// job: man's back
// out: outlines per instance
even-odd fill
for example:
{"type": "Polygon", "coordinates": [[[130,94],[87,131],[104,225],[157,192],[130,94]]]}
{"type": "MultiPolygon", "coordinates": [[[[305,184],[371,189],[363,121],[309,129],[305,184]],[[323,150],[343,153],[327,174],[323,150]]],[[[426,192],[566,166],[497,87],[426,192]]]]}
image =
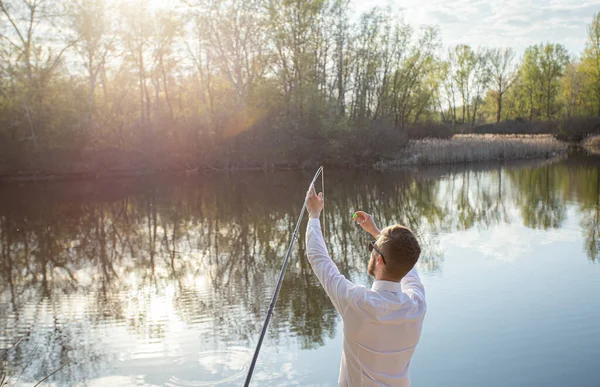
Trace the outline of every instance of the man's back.
{"type": "Polygon", "coordinates": [[[309,219],[307,231],[307,255],[313,269],[343,320],[344,326],[343,349],[339,380],[339,386],[410,386],[409,367],[412,355],[419,340],[426,308],[424,289],[416,271],[412,270],[399,282],[376,280],[370,290],[360,285],[355,285],[340,274],[336,266],[328,255],[320,228],[319,219],[309,219]]]}
{"type": "Polygon", "coordinates": [[[340,385],[381,385],[406,386],[410,385],[409,366],[412,355],[420,337],[425,311],[424,297],[417,300],[402,291],[401,284],[387,281],[375,281],[371,290],[364,289],[364,298],[351,307],[347,308],[342,316],[344,324],[343,352],[342,363],[345,363],[346,372],[340,373],[340,385]]]}

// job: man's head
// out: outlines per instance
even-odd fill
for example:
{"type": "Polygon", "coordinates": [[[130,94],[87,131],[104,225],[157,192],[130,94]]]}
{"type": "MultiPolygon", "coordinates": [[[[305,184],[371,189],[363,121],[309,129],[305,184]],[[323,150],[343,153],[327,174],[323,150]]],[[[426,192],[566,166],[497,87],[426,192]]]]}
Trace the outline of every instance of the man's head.
{"type": "Polygon", "coordinates": [[[382,230],[379,237],[375,243],[368,266],[368,273],[378,279],[384,279],[392,281],[400,281],[414,266],[418,260],[421,250],[418,241],[410,229],[399,225],[393,225],[382,230]]]}

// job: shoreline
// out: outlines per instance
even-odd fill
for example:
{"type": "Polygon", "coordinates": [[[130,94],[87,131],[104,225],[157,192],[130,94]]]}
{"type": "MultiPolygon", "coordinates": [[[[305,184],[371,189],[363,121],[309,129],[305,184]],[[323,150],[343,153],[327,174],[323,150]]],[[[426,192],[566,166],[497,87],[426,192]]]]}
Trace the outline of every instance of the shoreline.
{"type": "Polygon", "coordinates": [[[379,169],[384,169],[408,166],[473,163],[492,161],[535,159],[550,159],[566,155],[571,147],[569,143],[557,140],[552,135],[504,135],[486,134],[480,135],[469,134],[465,135],[456,135],[449,139],[427,139],[409,142],[408,146],[393,158],[379,161],[376,165],[379,169]]]}
{"type": "MultiPolygon", "coordinates": [[[[408,145],[393,155],[385,157],[373,164],[331,163],[323,163],[326,167],[336,169],[371,169],[380,171],[391,170],[403,167],[417,167],[421,166],[473,164],[524,160],[547,160],[564,156],[573,148],[589,149],[583,143],[574,143],[560,141],[549,135],[472,135],[456,135],[449,139],[424,139],[410,141],[408,145]]],[[[41,182],[55,181],[102,180],[140,178],[156,176],[191,176],[215,173],[265,172],[308,170],[322,163],[310,162],[303,164],[270,164],[264,167],[256,166],[226,168],[218,168],[210,165],[198,166],[190,169],[156,168],[126,169],[122,168],[114,169],[69,171],[28,171],[0,172],[0,183],[41,182]]]]}

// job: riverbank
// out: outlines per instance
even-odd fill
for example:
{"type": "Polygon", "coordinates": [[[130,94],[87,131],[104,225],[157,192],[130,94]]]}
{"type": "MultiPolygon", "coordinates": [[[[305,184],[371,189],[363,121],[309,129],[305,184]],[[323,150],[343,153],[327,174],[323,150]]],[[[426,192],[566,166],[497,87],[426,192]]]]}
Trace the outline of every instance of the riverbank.
{"type": "MultiPolygon", "coordinates": [[[[387,156],[383,155],[381,160],[369,165],[357,164],[343,160],[324,164],[330,168],[370,168],[383,169],[404,166],[475,163],[493,161],[528,159],[548,159],[566,154],[570,144],[556,140],[552,135],[513,135],[470,134],[466,135],[456,135],[448,139],[428,139],[410,140],[400,151],[388,152],[387,156]]],[[[149,166],[141,160],[127,160],[122,157],[97,153],[87,158],[82,154],[70,161],[63,157],[63,163],[55,163],[44,169],[0,170],[0,181],[31,181],[100,179],[109,178],[138,177],[160,175],[191,175],[212,172],[268,171],[302,169],[315,167],[323,162],[315,158],[303,164],[293,163],[266,163],[262,166],[240,167],[216,167],[212,165],[195,165],[191,163],[166,163],[162,165],[156,160],[149,166]]]]}
{"type": "Polygon", "coordinates": [[[379,169],[401,166],[468,163],[524,159],[549,158],[557,157],[566,154],[569,147],[568,143],[557,140],[551,135],[494,135],[490,134],[480,135],[456,135],[449,139],[427,139],[416,141],[409,141],[408,145],[393,159],[379,161],[375,167],[379,169]]]}

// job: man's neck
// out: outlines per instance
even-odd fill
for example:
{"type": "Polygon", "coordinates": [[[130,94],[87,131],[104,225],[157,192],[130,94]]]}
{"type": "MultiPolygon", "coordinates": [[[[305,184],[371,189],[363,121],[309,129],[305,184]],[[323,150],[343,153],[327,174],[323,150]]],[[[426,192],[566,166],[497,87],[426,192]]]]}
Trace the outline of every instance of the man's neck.
{"type": "Polygon", "coordinates": [[[400,282],[400,280],[393,279],[386,275],[382,273],[383,274],[376,274],[375,277],[376,280],[394,282],[400,282]]]}

